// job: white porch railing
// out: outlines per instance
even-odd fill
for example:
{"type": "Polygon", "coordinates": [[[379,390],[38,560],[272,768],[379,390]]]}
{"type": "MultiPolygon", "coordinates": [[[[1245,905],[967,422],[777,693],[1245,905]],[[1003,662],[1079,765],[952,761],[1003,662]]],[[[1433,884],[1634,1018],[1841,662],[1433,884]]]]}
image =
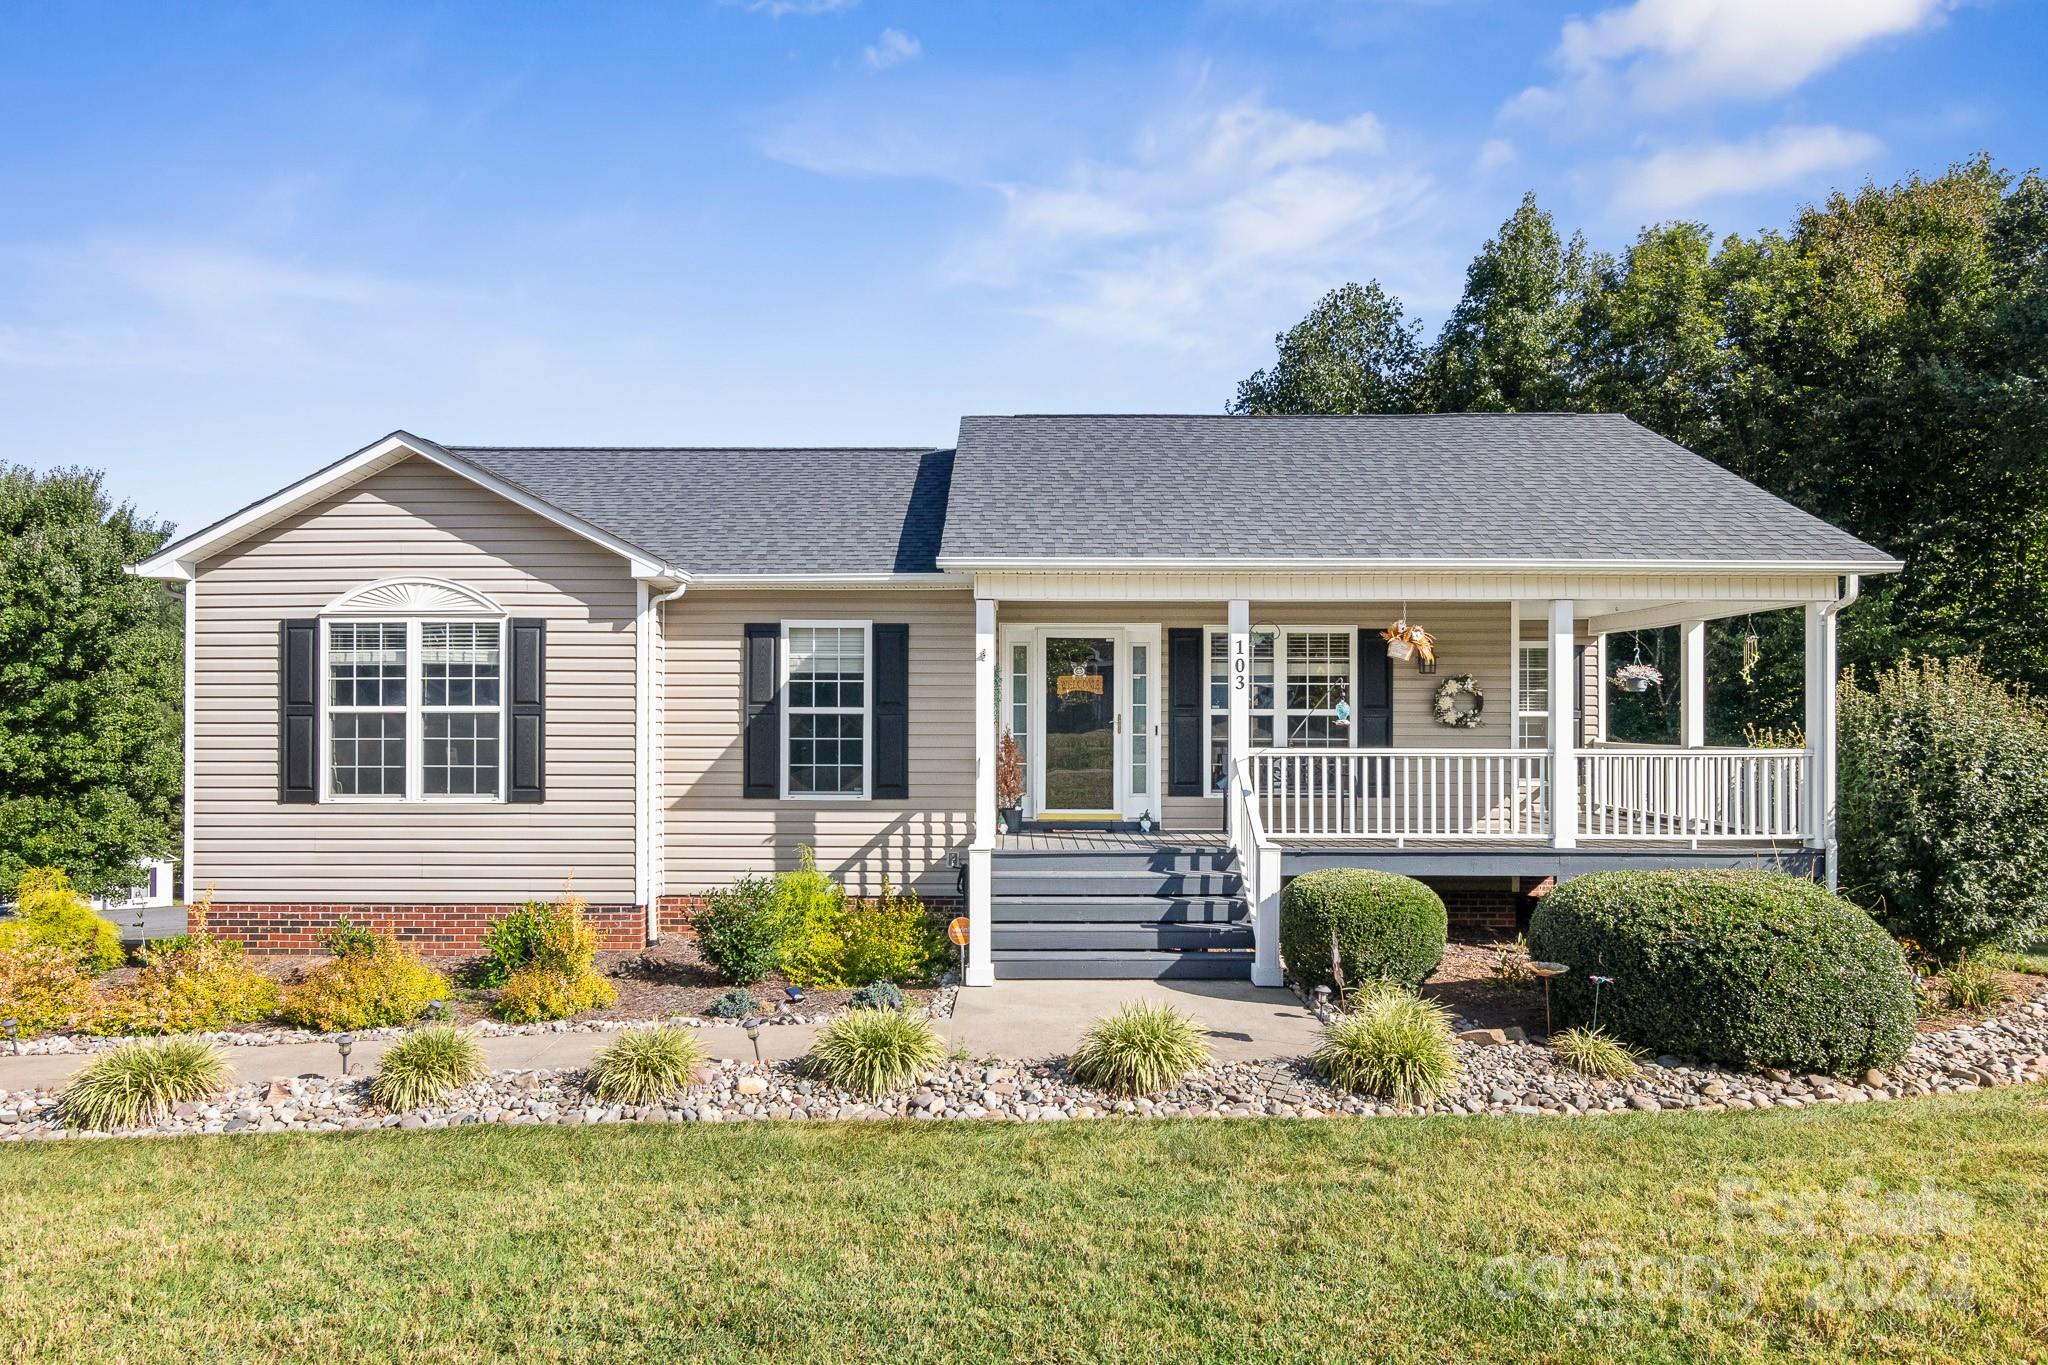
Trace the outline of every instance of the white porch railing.
{"type": "Polygon", "coordinates": [[[1790,840],[1802,836],[1808,759],[1805,750],[1604,746],[1577,752],[1581,836],[1589,838],[1611,837],[1684,840],[1753,839],[1790,840]]]}
{"type": "Polygon", "coordinates": [[[1263,829],[1270,837],[1297,840],[1444,838],[1456,839],[1543,838],[1549,836],[1548,753],[1526,750],[1420,749],[1327,750],[1254,750],[1248,757],[1250,792],[1263,829]]]}

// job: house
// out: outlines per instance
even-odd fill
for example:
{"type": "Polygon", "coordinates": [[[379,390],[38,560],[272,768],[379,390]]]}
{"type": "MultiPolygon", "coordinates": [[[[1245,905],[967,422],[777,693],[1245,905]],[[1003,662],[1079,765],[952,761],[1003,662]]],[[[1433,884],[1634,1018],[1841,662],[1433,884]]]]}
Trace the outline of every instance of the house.
{"type": "Polygon", "coordinates": [[[608,945],[629,947],[684,928],[697,897],[742,875],[791,866],[803,848],[858,893],[905,886],[970,918],[969,983],[1009,976],[1238,976],[1278,984],[1277,901],[1285,877],[1332,864],[1395,869],[1433,882],[1464,932],[1500,932],[1529,887],[1594,869],[1768,864],[1831,877],[1836,617],[1864,576],[1897,570],[1897,561],[1619,416],[1534,414],[1367,417],[1075,416],[965,417],[954,449],[544,449],[444,446],[399,431],[164,549],[136,570],[186,589],[186,885],[213,889],[213,923],[261,950],[304,950],[342,913],[449,952],[472,948],[492,917],[573,877],[608,945]],[[1805,610],[1808,749],[1711,748],[1704,743],[1704,622],[1784,607],[1805,610]],[[1645,747],[1606,739],[1609,634],[1682,627],[1683,742],[1645,747]],[[995,774],[1002,730],[1024,755],[1021,829],[1001,829],[995,774]],[[1430,648],[1385,633],[1412,623],[1430,648]]]}

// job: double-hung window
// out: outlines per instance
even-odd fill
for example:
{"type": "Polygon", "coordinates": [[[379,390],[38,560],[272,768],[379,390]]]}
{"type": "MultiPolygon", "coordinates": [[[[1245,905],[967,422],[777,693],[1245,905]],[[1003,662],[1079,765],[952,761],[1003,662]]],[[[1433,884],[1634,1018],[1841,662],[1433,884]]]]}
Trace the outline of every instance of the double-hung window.
{"type": "MultiPolygon", "coordinates": [[[[1250,688],[1250,744],[1254,747],[1350,748],[1354,743],[1352,727],[1340,722],[1337,709],[1340,702],[1356,705],[1353,695],[1355,630],[1335,629],[1253,630],[1250,688]]],[[[1225,784],[1227,765],[1229,684],[1229,636],[1226,629],[1209,628],[1210,794],[1221,793],[1225,784]]]]}
{"type": "Polygon", "coordinates": [[[783,653],[786,667],[784,721],[785,795],[799,797],[861,798],[869,788],[869,682],[871,667],[867,622],[785,622],[783,628],[783,653]]]}
{"type": "MultiPolygon", "coordinates": [[[[1208,635],[1210,740],[1209,751],[1209,794],[1220,795],[1227,784],[1228,756],[1228,717],[1230,684],[1229,635],[1226,629],[1211,628],[1208,635]]],[[[1250,744],[1256,748],[1272,747],[1275,742],[1275,636],[1273,631],[1253,631],[1250,686],[1250,744]]]]}
{"type": "Polygon", "coordinates": [[[1547,642],[1531,644],[1518,642],[1517,663],[1516,747],[1526,749],[1546,749],[1549,742],[1549,647],[1547,642]]]}
{"type": "Polygon", "coordinates": [[[1356,632],[1348,629],[1333,631],[1290,631],[1286,633],[1284,710],[1287,747],[1346,748],[1353,744],[1350,726],[1339,722],[1337,704],[1350,701],[1352,692],[1352,647],[1356,632]]]}
{"type": "Polygon", "coordinates": [[[501,800],[503,793],[503,623],[499,621],[331,620],[325,622],[326,794],[335,800],[501,800]]]}

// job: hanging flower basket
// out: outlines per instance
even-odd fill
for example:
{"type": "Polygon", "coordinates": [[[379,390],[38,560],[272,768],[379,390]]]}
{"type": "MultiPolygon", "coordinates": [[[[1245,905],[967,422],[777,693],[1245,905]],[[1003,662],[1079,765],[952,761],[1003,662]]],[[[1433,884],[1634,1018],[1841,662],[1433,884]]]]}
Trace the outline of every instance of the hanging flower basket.
{"type": "Polygon", "coordinates": [[[1435,660],[1433,637],[1419,626],[1412,626],[1403,618],[1391,624],[1381,632],[1381,638],[1387,642],[1387,653],[1390,658],[1403,661],[1419,656],[1423,663],[1433,664],[1435,660]]]}
{"type": "Polygon", "coordinates": [[[1447,728],[1462,729],[1479,728],[1483,723],[1482,717],[1484,697],[1475,677],[1469,673],[1447,678],[1436,690],[1433,706],[1436,722],[1447,728]],[[1470,705],[1461,705],[1460,698],[1468,699],[1470,705]]]}
{"type": "Polygon", "coordinates": [[[1613,684],[1620,690],[1633,693],[1644,693],[1663,682],[1663,675],[1655,665],[1638,661],[1618,667],[1612,677],[1613,684]]]}

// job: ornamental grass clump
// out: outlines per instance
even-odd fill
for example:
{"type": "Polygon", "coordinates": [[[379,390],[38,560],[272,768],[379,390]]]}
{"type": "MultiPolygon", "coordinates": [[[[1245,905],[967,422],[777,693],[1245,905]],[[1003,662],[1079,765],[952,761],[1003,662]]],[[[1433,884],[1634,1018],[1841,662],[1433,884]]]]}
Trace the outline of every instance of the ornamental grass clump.
{"type": "Polygon", "coordinates": [[[2008,999],[2011,993],[1986,962],[1968,958],[1948,968],[1941,976],[1942,999],[1950,1010],[1985,1010],[2008,999]]]}
{"type": "Polygon", "coordinates": [[[650,1104],[684,1091],[691,1083],[692,1073],[708,1061],[704,1047],[690,1030],[668,1027],[626,1029],[594,1058],[587,1076],[592,1093],[605,1103],[650,1104]]]}
{"type": "Polygon", "coordinates": [[[1339,1089],[1368,1094],[1400,1106],[1430,1103],[1452,1088],[1460,1073],[1446,1010],[1403,989],[1371,991],[1360,999],[1355,1011],[1327,1025],[1309,1061],[1339,1089]]]}
{"type": "Polygon", "coordinates": [[[1192,1018],[1165,1004],[1134,1002],[1093,1023],[1068,1061],[1068,1072],[1082,1084],[1113,1094],[1128,1096],[1151,1095],[1173,1087],[1209,1060],[1209,1050],[1192,1018]]]}
{"type": "Polygon", "coordinates": [[[1598,1079],[1625,1079],[1638,1074],[1640,1052],[1599,1030],[1574,1028],[1565,1030],[1553,1036],[1549,1044],[1558,1060],[1583,1075],[1598,1079]]]}
{"type": "Polygon", "coordinates": [[[106,1132],[152,1124],[183,1103],[201,1100],[221,1091],[229,1080],[229,1068],[219,1052],[210,1046],[190,1039],[163,1042],[126,1044],[101,1054],[75,1075],[60,1094],[59,1109],[66,1123],[74,1129],[106,1132]]]}
{"type": "Polygon", "coordinates": [[[328,936],[328,946],[335,956],[311,971],[286,994],[280,1017],[298,1026],[323,1031],[355,1030],[409,1024],[424,1015],[432,1002],[449,998],[449,979],[422,962],[417,953],[388,934],[375,934],[355,928],[344,918],[328,936]]]}
{"type": "Polygon", "coordinates": [[[862,1010],[839,1017],[820,1031],[806,1060],[812,1074],[843,1089],[872,1098],[909,1084],[943,1061],[947,1053],[936,1035],[925,1020],[903,1012],[862,1010]]]}
{"type": "Polygon", "coordinates": [[[23,871],[17,885],[15,914],[0,923],[0,951],[31,946],[54,948],[69,955],[86,971],[97,974],[122,966],[126,959],[116,926],[100,916],[73,889],[64,871],[52,868],[30,868],[23,871]]]}
{"type": "Polygon", "coordinates": [[[438,1101],[454,1091],[481,1078],[485,1071],[483,1050],[473,1037],[451,1026],[437,1025],[417,1030],[389,1048],[382,1057],[371,1085],[371,1097],[376,1103],[392,1113],[408,1111],[438,1101]]]}

